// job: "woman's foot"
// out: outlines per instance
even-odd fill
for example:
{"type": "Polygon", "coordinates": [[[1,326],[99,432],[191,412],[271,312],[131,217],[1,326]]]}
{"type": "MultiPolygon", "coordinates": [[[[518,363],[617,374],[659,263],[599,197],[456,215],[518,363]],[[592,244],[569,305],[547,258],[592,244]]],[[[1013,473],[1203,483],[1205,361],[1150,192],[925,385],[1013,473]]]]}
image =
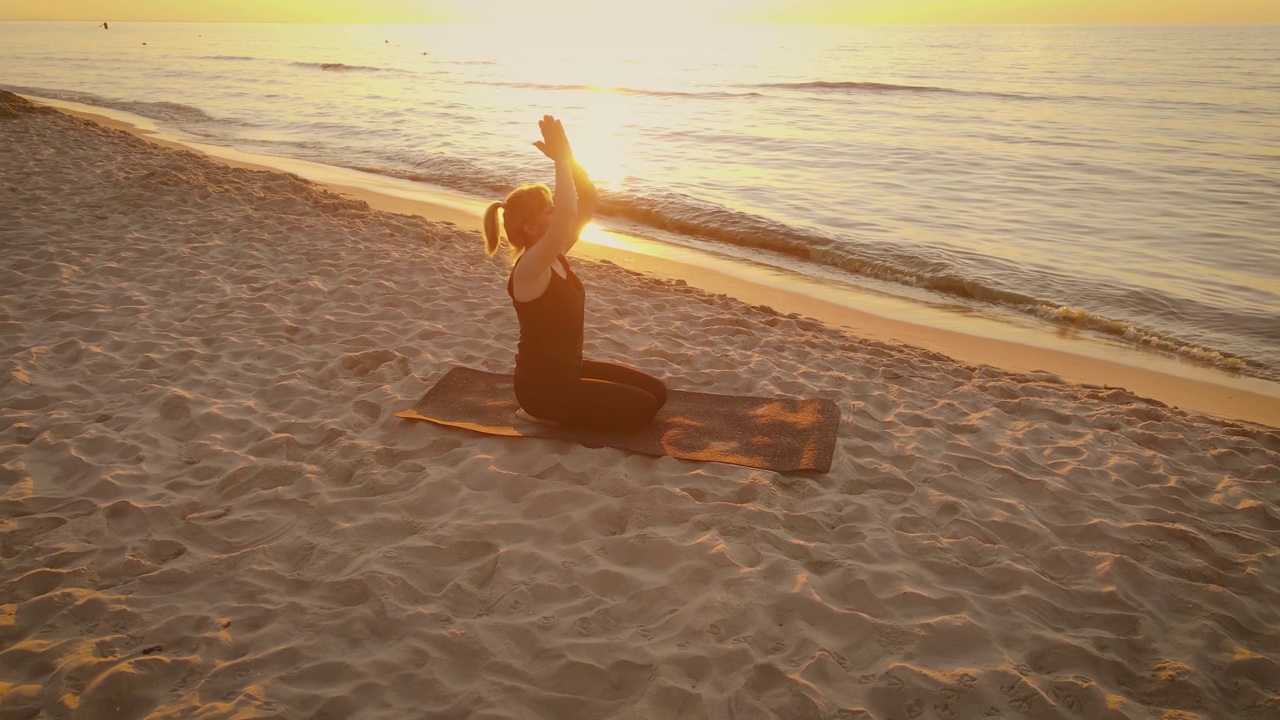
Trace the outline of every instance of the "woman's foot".
{"type": "Polygon", "coordinates": [[[556,426],[560,424],[554,421],[538,418],[531,415],[522,408],[518,408],[515,414],[517,418],[525,421],[552,426],[556,426]]]}

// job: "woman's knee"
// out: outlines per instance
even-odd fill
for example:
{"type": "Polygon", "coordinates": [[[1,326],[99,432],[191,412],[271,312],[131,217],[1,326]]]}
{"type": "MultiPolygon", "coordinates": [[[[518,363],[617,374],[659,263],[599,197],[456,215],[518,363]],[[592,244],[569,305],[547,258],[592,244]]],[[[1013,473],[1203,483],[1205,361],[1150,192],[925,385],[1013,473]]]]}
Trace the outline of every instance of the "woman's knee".
{"type": "Polygon", "coordinates": [[[634,385],[586,379],[580,386],[578,395],[573,399],[582,424],[610,429],[634,429],[650,423],[661,407],[659,399],[647,391],[634,385]]]}
{"type": "Polygon", "coordinates": [[[652,388],[644,388],[654,396],[657,402],[657,408],[660,409],[666,404],[668,397],[668,392],[664,383],[660,380],[656,378],[651,378],[654,384],[652,388]]]}
{"type": "Polygon", "coordinates": [[[667,398],[667,389],[664,383],[656,377],[626,365],[597,361],[585,360],[583,364],[583,379],[597,379],[631,386],[647,393],[656,399],[658,409],[665,405],[667,398]]]}

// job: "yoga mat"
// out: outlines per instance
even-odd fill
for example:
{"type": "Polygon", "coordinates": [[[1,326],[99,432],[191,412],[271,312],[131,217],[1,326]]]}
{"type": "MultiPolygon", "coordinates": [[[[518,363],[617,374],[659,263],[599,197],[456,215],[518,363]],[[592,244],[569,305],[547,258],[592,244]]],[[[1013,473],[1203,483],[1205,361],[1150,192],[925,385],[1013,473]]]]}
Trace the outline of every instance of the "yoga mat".
{"type": "Polygon", "coordinates": [[[728,463],[782,472],[830,470],[840,416],[838,407],[829,399],[739,397],[670,389],[667,404],[647,427],[624,433],[558,426],[522,420],[514,415],[519,406],[514,394],[512,376],[455,366],[411,408],[395,414],[400,418],[425,421],[497,436],[553,438],[572,441],[588,447],[611,447],[648,455],[728,463]]]}

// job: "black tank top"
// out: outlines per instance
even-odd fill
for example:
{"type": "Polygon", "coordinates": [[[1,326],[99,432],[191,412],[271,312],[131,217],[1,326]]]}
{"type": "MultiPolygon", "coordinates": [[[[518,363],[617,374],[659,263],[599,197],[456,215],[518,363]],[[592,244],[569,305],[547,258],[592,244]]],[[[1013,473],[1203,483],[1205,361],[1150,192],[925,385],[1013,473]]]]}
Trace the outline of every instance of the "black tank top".
{"type": "Polygon", "coordinates": [[[583,336],[585,291],[582,284],[570,268],[566,258],[560,254],[559,259],[566,272],[566,277],[561,277],[553,267],[548,285],[540,297],[524,303],[515,299],[513,288],[514,266],[507,288],[518,317],[520,328],[520,337],[516,359],[516,373],[522,375],[530,373],[551,378],[566,375],[577,377],[581,372],[583,336]]]}

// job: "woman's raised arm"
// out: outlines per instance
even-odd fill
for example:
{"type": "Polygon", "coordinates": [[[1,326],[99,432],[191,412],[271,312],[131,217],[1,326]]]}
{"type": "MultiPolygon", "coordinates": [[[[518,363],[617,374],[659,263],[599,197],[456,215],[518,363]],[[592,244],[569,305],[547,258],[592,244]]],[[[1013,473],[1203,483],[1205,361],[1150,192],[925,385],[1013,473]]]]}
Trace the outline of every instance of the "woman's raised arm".
{"type": "Polygon", "coordinates": [[[583,168],[575,161],[573,167],[573,178],[575,187],[577,191],[577,212],[578,228],[581,229],[591,221],[598,203],[599,195],[594,183],[583,168]]]}
{"type": "Polygon", "coordinates": [[[535,146],[555,162],[556,177],[553,198],[554,207],[550,225],[546,233],[526,251],[515,271],[517,283],[531,285],[535,288],[545,287],[552,263],[556,257],[567,252],[575,244],[581,227],[578,223],[579,212],[574,170],[575,164],[570,146],[560,121],[547,114],[539,124],[544,140],[534,142],[535,146]]]}

